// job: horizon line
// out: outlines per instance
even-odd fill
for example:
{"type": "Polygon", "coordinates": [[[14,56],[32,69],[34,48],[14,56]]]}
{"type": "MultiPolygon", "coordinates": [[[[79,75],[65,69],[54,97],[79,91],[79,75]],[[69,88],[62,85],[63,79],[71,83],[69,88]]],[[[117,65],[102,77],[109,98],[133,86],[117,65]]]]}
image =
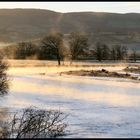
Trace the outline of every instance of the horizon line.
{"type": "Polygon", "coordinates": [[[125,12],[127,13],[121,12],[115,12],[101,11],[90,11],[92,10],[88,11],[77,11],[65,12],[61,12],[49,9],[39,8],[0,8],[0,10],[18,10],[16,9],[23,10],[39,10],[52,11],[52,12],[65,14],[66,13],[83,13],[83,12],[87,13],[85,12],[90,13],[104,13],[117,14],[140,14],[139,12],[125,12]]]}

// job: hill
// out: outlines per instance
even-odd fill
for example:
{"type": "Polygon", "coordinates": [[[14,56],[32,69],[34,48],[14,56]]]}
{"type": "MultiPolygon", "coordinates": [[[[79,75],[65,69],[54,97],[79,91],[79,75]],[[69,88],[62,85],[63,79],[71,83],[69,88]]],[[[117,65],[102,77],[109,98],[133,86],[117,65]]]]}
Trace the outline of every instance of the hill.
{"type": "Polygon", "coordinates": [[[101,41],[110,44],[120,43],[124,44],[128,44],[132,47],[134,43],[136,45],[134,46],[139,46],[140,42],[140,14],[138,13],[117,14],[117,13],[94,12],[83,12],[61,13],[48,10],[34,9],[0,9],[0,42],[9,43],[23,41],[28,40],[32,40],[40,38],[46,35],[47,33],[55,31],[59,31],[65,34],[69,34],[69,33],[74,31],[85,32],[89,34],[90,35],[90,39],[93,43],[93,44],[98,41],[101,41]]]}

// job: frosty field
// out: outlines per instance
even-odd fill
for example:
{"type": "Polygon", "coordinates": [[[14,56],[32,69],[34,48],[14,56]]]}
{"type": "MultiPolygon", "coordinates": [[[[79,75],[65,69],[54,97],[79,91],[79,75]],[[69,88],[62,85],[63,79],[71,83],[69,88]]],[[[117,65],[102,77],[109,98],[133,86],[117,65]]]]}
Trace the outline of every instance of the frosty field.
{"type": "Polygon", "coordinates": [[[67,129],[68,131],[65,137],[72,138],[81,138],[88,137],[92,138],[99,137],[140,137],[140,83],[132,80],[116,78],[100,77],[89,77],[61,75],[60,76],[59,72],[71,70],[90,69],[100,69],[104,68],[108,70],[113,71],[122,72],[122,69],[126,67],[123,65],[118,66],[114,66],[102,67],[103,66],[93,67],[54,67],[40,66],[36,67],[32,66],[28,67],[13,67],[9,68],[8,73],[10,80],[10,90],[8,94],[0,99],[0,106],[2,111],[6,112],[23,108],[31,106],[35,106],[42,109],[59,109],[69,115],[66,121],[67,121],[69,125],[67,129]]]}

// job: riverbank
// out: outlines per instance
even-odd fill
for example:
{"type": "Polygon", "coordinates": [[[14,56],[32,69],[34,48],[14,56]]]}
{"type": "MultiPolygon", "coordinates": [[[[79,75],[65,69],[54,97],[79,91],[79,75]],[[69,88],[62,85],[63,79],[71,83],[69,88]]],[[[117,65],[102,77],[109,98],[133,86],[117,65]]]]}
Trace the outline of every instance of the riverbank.
{"type": "Polygon", "coordinates": [[[138,67],[139,66],[135,67],[126,67],[124,70],[124,71],[129,72],[137,73],[140,74],[140,66],[138,67]]]}
{"type": "Polygon", "coordinates": [[[123,74],[125,73],[110,72],[104,69],[100,70],[86,70],[74,71],[62,72],[61,75],[64,74],[71,75],[80,76],[84,76],[99,77],[109,77],[120,78],[124,78],[134,80],[140,81],[139,77],[135,76],[130,76],[132,75],[127,73],[123,74]]]}
{"type": "Polygon", "coordinates": [[[125,67],[133,65],[134,66],[140,66],[140,63],[126,63],[122,62],[106,61],[108,62],[104,61],[106,62],[90,61],[92,60],[86,61],[74,61],[71,66],[69,61],[67,61],[61,62],[61,66],[58,66],[58,65],[57,61],[41,60],[24,60],[8,59],[3,60],[6,61],[9,65],[11,67],[47,67],[45,66],[50,67],[65,67],[63,66],[68,67],[95,67],[99,66],[110,67],[108,66],[112,67],[125,66],[127,66],[125,67]]]}

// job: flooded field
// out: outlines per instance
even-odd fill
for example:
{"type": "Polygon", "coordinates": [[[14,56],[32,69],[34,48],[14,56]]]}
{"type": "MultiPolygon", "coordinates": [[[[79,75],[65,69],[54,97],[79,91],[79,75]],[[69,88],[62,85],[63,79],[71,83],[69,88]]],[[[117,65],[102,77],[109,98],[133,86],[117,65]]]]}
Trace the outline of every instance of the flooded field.
{"type": "MultiPolygon", "coordinates": [[[[89,77],[61,75],[60,76],[59,72],[71,70],[90,69],[100,69],[105,68],[100,66],[98,67],[54,67],[45,67],[12,67],[8,70],[8,74],[10,79],[10,90],[8,94],[0,99],[0,105],[1,109],[5,114],[9,111],[21,109],[26,107],[35,106],[42,109],[59,109],[69,115],[67,121],[69,125],[67,135],[63,137],[76,138],[93,137],[91,138],[100,137],[140,137],[140,83],[135,81],[121,78],[97,77],[89,77]]],[[[122,72],[122,69],[126,67],[124,66],[113,67],[115,66],[110,66],[105,69],[112,71],[122,72]]]]}

